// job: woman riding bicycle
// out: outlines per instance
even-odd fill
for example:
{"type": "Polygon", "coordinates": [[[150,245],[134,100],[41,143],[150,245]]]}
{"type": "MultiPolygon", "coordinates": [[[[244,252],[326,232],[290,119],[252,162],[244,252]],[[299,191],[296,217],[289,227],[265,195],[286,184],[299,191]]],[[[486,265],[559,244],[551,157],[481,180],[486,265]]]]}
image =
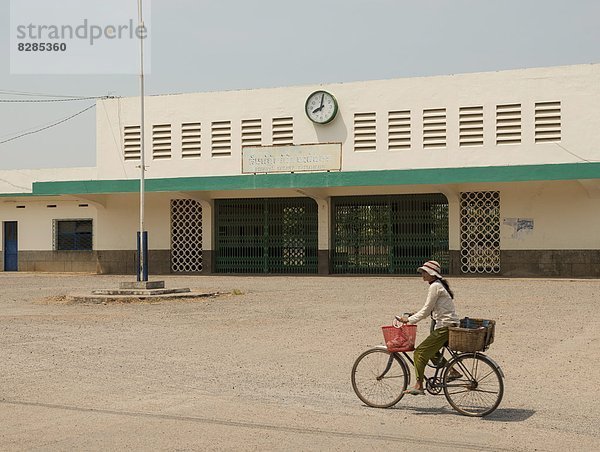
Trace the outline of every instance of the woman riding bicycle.
{"type": "MultiPolygon", "coordinates": [[[[453,299],[454,295],[447,282],[441,274],[441,269],[439,263],[433,260],[424,263],[418,270],[424,280],[430,284],[426,301],[421,310],[412,315],[396,316],[396,321],[411,324],[415,324],[430,315],[435,323],[435,327],[431,334],[414,350],[414,362],[416,378],[416,383],[414,387],[406,390],[404,394],[419,395],[424,395],[423,385],[425,377],[425,368],[428,361],[436,356],[441,348],[447,343],[449,334],[448,327],[459,325],[459,318],[456,312],[453,299]]],[[[460,378],[461,374],[451,368],[450,379],[460,378]]],[[[445,365],[444,358],[439,365],[445,365]]]]}

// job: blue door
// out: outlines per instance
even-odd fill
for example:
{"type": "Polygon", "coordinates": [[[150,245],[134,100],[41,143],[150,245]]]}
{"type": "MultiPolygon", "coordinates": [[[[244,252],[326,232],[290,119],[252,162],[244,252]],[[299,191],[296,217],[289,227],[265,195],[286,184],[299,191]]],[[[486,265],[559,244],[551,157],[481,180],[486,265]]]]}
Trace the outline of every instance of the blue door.
{"type": "Polygon", "coordinates": [[[4,222],[4,229],[3,233],[4,241],[4,271],[18,271],[18,247],[17,224],[16,220],[9,222],[4,222]]]}

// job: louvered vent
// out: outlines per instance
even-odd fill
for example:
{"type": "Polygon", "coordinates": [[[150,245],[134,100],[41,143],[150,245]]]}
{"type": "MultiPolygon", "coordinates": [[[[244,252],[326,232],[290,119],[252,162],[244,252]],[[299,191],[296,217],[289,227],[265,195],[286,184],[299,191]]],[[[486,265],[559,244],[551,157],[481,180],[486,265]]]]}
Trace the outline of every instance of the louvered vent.
{"type": "Polygon", "coordinates": [[[483,146],[483,106],[473,106],[471,107],[459,107],[459,146],[463,147],[470,146],[483,146]]]}
{"type": "Polygon", "coordinates": [[[242,120],[241,126],[242,140],[242,147],[255,146],[261,146],[261,138],[262,134],[261,129],[261,119],[248,119],[246,120],[242,120]]]}
{"type": "Polygon", "coordinates": [[[437,148],[446,146],[446,111],[445,107],[440,109],[427,109],[423,110],[423,148],[437,148]]]}
{"type": "Polygon", "coordinates": [[[124,126],[124,160],[139,160],[141,155],[141,128],[138,124],[137,126],[124,126]]]}
{"type": "Polygon", "coordinates": [[[272,123],[272,139],[273,145],[289,145],[293,144],[293,117],[283,117],[281,118],[273,118],[272,123]]]}
{"type": "Polygon", "coordinates": [[[354,113],[354,152],[376,151],[376,112],[369,112],[367,113],[354,113]]]}
{"type": "Polygon", "coordinates": [[[399,150],[410,149],[411,142],[410,125],[410,121],[411,117],[410,110],[405,110],[401,111],[392,111],[388,113],[388,150],[399,150]]]}
{"type": "Polygon", "coordinates": [[[171,159],[171,124],[161,124],[159,125],[153,125],[153,135],[152,133],[153,150],[152,154],[154,160],[161,159],[171,159]]]}
{"type": "Polygon", "coordinates": [[[211,134],[211,151],[213,157],[223,157],[231,155],[231,121],[218,121],[212,123],[211,134]]]}
{"type": "Polygon", "coordinates": [[[197,122],[193,123],[183,123],[181,126],[182,148],[182,158],[196,158],[201,157],[201,123],[197,122]]]}
{"type": "Polygon", "coordinates": [[[537,143],[544,142],[561,141],[561,101],[555,101],[553,102],[539,102],[535,104],[535,142],[537,143]]]}
{"type": "Polygon", "coordinates": [[[505,104],[496,106],[496,145],[507,144],[521,144],[521,104],[505,104]]]}

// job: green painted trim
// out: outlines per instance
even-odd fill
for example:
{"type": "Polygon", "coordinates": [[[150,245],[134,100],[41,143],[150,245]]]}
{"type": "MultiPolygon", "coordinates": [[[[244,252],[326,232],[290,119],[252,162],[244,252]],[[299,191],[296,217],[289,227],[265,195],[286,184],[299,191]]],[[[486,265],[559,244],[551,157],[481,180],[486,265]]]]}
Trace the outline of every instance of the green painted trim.
{"type": "Polygon", "coordinates": [[[99,180],[77,181],[49,182],[33,182],[33,193],[39,196],[50,195],[73,194],[102,194],[139,192],[139,180],[99,180]]]}
{"type": "Polygon", "coordinates": [[[7,198],[22,197],[26,197],[37,196],[36,194],[32,193],[0,193],[0,198],[7,198]]]}
{"type": "MultiPolygon", "coordinates": [[[[252,190],[257,189],[344,187],[365,186],[416,185],[430,184],[441,185],[449,184],[540,181],[591,179],[600,179],[600,163],[575,163],[568,164],[506,166],[399,170],[270,174],[146,179],[145,188],[147,192],[252,190]]],[[[139,180],[103,180],[48,182],[34,182],[32,194],[4,195],[4,197],[65,195],[70,194],[92,194],[133,193],[139,191],[139,180]]]]}

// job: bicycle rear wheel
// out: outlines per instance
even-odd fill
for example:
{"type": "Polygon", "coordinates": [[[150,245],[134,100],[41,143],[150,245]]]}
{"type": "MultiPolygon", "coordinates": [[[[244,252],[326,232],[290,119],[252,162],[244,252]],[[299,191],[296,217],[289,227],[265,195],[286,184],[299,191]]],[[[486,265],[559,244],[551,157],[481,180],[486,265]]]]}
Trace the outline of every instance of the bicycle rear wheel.
{"type": "Polygon", "coordinates": [[[358,398],[370,407],[385,408],[395,405],[403,396],[409,382],[409,372],[404,360],[382,348],[374,348],[362,353],[354,363],[351,376],[352,386],[358,398]]]}
{"type": "Polygon", "coordinates": [[[452,407],[462,415],[480,417],[488,415],[498,407],[502,399],[504,386],[502,376],[496,364],[485,356],[477,353],[464,353],[452,360],[445,370],[443,379],[445,396],[452,407]],[[452,369],[462,375],[458,378],[451,378],[452,369]]]}

